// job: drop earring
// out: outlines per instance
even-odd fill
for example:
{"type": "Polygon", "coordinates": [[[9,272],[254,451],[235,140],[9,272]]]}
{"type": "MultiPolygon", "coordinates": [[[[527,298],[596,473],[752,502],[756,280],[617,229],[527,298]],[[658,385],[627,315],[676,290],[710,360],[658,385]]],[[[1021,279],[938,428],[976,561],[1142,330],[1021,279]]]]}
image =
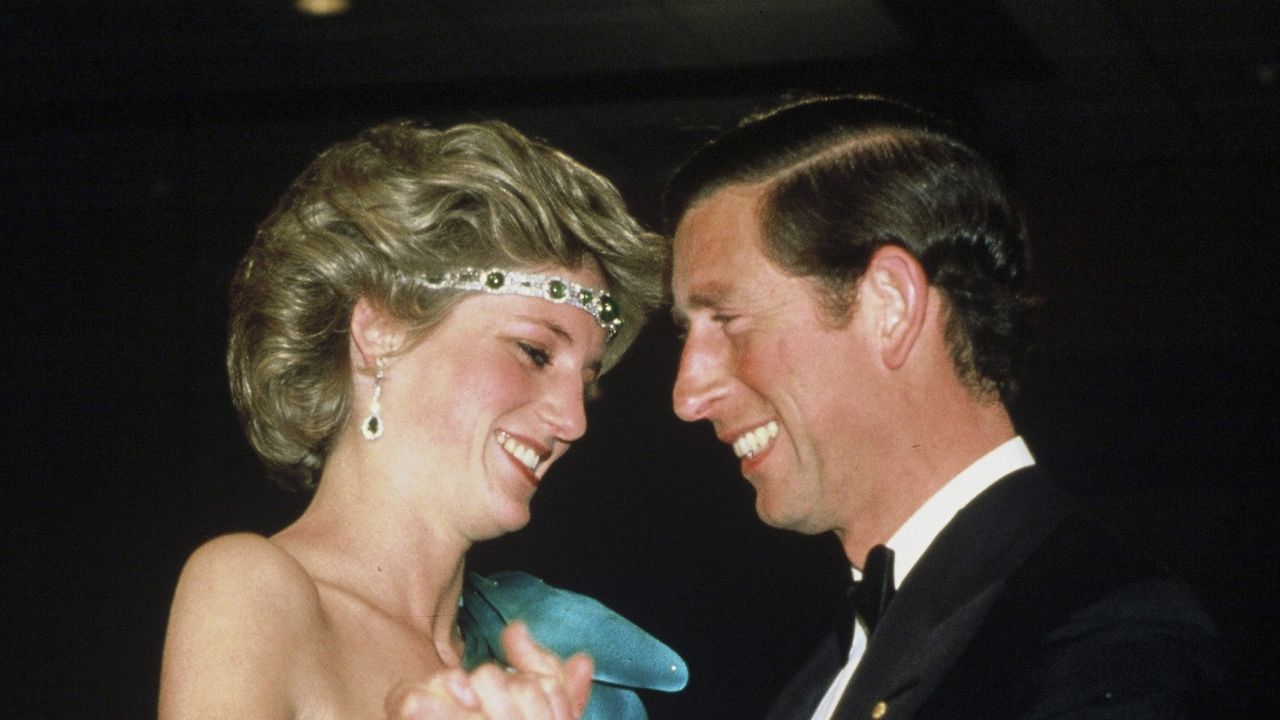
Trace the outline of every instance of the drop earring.
{"type": "Polygon", "coordinates": [[[380,357],[376,362],[377,369],[375,375],[375,382],[372,397],[369,404],[369,413],[362,423],[361,431],[366,440],[372,441],[382,436],[384,428],[380,415],[380,399],[384,374],[387,362],[386,357],[380,357]]]}

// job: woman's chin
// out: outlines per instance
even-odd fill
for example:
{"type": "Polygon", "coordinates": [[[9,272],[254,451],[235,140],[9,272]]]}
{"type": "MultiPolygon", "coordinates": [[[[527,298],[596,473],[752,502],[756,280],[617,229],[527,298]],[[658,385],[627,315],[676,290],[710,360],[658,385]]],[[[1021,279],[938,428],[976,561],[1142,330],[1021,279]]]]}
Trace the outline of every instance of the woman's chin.
{"type": "Polygon", "coordinates": [[[493,539],[523,529],[531,520],[530,506],[526,503],[517,503],[508,501],[491,519],[491,532],[481,540],[493,539]]]}

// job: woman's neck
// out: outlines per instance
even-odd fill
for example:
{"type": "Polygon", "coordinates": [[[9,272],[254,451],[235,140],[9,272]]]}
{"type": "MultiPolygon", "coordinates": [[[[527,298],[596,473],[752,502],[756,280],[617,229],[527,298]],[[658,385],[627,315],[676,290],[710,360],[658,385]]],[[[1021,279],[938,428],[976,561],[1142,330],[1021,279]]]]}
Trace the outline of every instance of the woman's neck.
{"type": "Polygon", "coordinates": [[[317,582],[351,595],[381,613],[432,639],[447,664],[456,664],[458,648],[456,620],[464,573],[464,559],[470,544],[439,523],[415,512],[419,505],[399,496],[395,484],[353,461],[348,453],[331,454],[313,499],[299,519],[272,538],[300,561],[317,582]]]}

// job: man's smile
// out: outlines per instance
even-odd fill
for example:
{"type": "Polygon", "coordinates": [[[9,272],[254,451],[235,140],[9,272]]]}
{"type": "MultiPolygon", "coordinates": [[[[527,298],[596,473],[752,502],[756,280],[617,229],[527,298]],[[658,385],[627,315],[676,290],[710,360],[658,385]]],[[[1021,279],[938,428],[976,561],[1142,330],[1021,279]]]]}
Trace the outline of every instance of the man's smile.
{"type": "Polygon", "coordinates": [[[735,454],[739,458],[753,458],[769,446],[772,440],[777,437],[779,430],[777,420],[771,420],[766,423],[744,433],[731,443],[735,454]]]}

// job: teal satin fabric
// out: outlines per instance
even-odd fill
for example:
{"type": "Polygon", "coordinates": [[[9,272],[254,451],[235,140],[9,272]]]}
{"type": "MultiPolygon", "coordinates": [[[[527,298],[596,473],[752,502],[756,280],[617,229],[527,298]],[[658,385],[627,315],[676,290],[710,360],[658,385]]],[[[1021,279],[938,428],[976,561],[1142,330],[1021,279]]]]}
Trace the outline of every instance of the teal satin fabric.
{"type": "Polygon", "coordinates": [[[683,659],[666,645],[592,598],[550,586],[536,577],[520,572],[503,572],[484,577],[470,572],[464,585],[459,621],[465,641],[464,667],[469,670],[488,660],[506,664],[499,635],[507,624],[518,619],[526,623],[534,640],[563,659],[581,651],[591,656],[595,664],[591,697],[582,720],[644,720],[648,717],[635,689],[646,689],[673,692],[685,688],[689,674],[683,659]]]}

